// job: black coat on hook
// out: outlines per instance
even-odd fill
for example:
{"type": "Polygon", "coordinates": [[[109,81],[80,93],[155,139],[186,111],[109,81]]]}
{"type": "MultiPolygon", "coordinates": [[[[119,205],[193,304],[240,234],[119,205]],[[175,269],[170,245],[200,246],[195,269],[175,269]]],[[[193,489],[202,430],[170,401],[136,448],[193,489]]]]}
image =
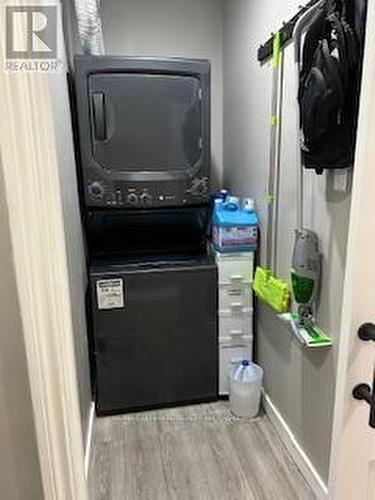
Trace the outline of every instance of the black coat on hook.
{"type": "Polygon", "coordinates": [[[366,10],[366,2],[362,0],[328,0],[307,30],[303,45],[302,66],[298,96],[300,111],[300,123],[303,140],[303,163],[306,168],[314,168],[318,174],[329,168],[345,168],[353,165],[355,145],[361,77],[366,10]]]}

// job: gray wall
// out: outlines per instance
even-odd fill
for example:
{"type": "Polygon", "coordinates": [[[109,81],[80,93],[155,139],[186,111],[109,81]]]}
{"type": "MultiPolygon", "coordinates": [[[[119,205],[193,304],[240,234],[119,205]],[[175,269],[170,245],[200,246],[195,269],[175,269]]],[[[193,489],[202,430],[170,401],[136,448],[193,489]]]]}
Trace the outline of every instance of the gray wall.
{"type": "Polygon", "coordinates": [[[1,163],[0,164],[0,316],[1,320],[0,335],[0,448],[0,497],[5,500],[41,500],[43,495],[35,430],[26,359],[20,309],[17,293],[10,236],[10,231],[1,163]]]}
{"type": "Polygon", "coordinates": [[[167,56],[202,58],[211,59],[212,67],[212,160],[217,185],[221,181],[223,169],[222,100],[222,0],[112,0],[101,2],[104,37],[107,54],[167,56]]]}
{"type": "MultiPolygon", "coordinates": [[[[350,196],[332,192],[332,175],[318,177],[312,173],[307,176],[306,224],[320,234],[324,258],[322,293],[317,317],[319,326],[334,338],[336,345],[332,349],[308,351],[301,348],[269,310],[260,306],[258,323],[259,345],[259,359],[265,370],[266,391],[324,480],[328,478],[330,439],[334,398],[336,359],[339,330],[350,196]]],[[[232,0],[225,3],[224,30],[224,177],[228,186],[240,194],[254,196],[261,216],[261,229],[264,238],[269,148],[269,126],[271,87],[271,69],[269,63],[261,67],[256,59],[257,48],[298,8],[299,0],[232,0]]],[[[293,230],[297,225],[295,204],[297,159],[296,154],[295,86],[292,59],[292,45],[285,50],[285,66],[280,209],[278,275],[288,279],[293,241],[293,230]]]]}

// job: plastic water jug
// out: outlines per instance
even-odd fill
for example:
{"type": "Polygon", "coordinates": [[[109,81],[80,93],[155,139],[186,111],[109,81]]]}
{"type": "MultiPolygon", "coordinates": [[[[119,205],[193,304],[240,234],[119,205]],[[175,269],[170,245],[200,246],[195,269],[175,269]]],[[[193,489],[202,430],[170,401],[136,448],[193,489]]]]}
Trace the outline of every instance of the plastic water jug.
{"type": "Polygon", "coordinates": [[[222,199],[216,199],[213,214],[213,243],[216,250],[223,253],[236,252],[249,252],[256,251],[258,246],[258,219],[254,209],[254,204],[252,200],[246,199],[241,203],[237,197],[228,196],[225,201],[222,199]]]}
{"type": "Polygon", "coordinates": [[[259,412],[261,392],[263,377],[263,369],[258,365],[247,360],[243,360],[236,370],[230,374],[230,393],[229,398],[231,411],[236,416],[244,418],[254,418],[259,412]]]}

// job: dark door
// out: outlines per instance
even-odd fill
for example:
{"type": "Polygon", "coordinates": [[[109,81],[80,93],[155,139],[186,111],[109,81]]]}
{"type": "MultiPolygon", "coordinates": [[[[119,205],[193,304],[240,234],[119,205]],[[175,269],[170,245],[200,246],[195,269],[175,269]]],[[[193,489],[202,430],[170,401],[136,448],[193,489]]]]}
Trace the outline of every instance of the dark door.
{"type": "Polygon", "coordinates": [[[168,267],[160,269],[148,269],[117,273],[92,273],[91,278],[91,289],[93,297],[93,317],[96,352],[97,386],[97,413],[107,413],[125,410],[155,407],[178,403],[211,400],[217,398],[217,285],[216,268],[212,265],[194,267],[168,267]],[[111,305],[112,309],[98,309],[97,282],[114,278],[122,279],[123,295],[123,308],[117,296],[111,305]]]}

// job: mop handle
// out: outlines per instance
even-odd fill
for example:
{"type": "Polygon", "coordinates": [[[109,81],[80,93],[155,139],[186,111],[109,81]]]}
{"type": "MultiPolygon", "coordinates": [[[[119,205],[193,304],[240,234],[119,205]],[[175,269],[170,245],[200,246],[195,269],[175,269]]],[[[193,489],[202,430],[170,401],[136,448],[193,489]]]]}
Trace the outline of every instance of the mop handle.
{"type": "Polygon", "coordinates": [[[275,200],[273,206],[274,210],[273,215],[272,248],[272,267],[275,274],[277,273],[278,238],[279,216],[279,208],[280,176],[282,137],[282,117],[283,95],[283,65],[284,61],[282,48],[280,50],[278,64],[279,62],[278,80],[277,84],[278,88],[278,96],[277,113],[278,121],[276,131],[276,145],[274,186],[275,200]]]}
{"type": "Polygon", "coordinates": [[[302,42],[301,44],[303,30],[311,23],[319,9],[325,4],[325,0],[322,0],[314,5],[302,15],[296,23],[293,31],[292,38],[294,41],[294,55],[296,84],[296,120],[297,134],[296,147],[298,171],[297,188],[297,227],[301,229],[304,227],[304,182],[303,159],[300,141],[301,128],[300,117],[300,113],[298,99],[298,93],[300,81],[301,48],[302,42]]]}

